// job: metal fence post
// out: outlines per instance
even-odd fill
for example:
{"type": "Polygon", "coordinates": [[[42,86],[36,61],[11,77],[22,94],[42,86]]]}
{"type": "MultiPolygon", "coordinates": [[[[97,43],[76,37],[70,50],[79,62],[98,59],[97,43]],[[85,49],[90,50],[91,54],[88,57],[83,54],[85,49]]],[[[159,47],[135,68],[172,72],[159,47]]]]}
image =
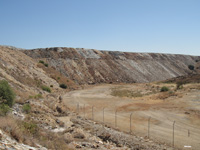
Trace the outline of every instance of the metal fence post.
{"type": "Polygon", "coordinates": [[[117,128],[117,109],[115,112],[115,128],[117,128]]]}
{"type": "Polygon", "coordinates": [[[132,131],[132,129],[131,131],[132,127],[132,112],[130,115],[130,135],[132,131]]]}
{"type": "Polygon", "coordinates": [[[175,120],[173,123],[173,148],[174,146],[174,132],[175,124],[175,120]]]}
{"type": "Polygon", "coordinates": [[[92,119],[94,122],[94,106],[92,106],[92,119]]]}
{"type": "Polygon", "coordinates": [[[79,115],[79,103],[77,103],[77,112],[79,115]]]}
{"type": "Polygon", "coordinates": [[[148,122],[148,138],[150,138],[150,123],[151,117],[149,117],[148,122]]]}
{"type": "Polygon", "coordinates": [[[103,128],[104,126],[104,109],[106,108],[103,108],[103,128]]]}
{"type": "Polygon", "coordinates": [[[84,113],[84,120],[85,118],[85,105],[84,103],[84,109],[83,107],[84,111],[83,109],[84,113]]]}

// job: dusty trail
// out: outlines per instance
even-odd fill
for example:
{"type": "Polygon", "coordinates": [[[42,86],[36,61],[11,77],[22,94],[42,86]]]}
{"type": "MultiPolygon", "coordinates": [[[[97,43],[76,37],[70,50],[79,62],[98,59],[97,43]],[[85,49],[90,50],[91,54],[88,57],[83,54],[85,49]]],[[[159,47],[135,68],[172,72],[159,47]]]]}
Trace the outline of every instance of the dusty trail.
{"type": "MultiPolygon", "coordinates": [[[[64,99],[65,104],[69,107],[75,111],[77,111],[77,105],[79,105],[79,114],[84,117],[84,110],[83,106],[85,105],[85,117],[92,119],[92,106],[94,106],[94,120],[99,122],[103,122],[103,107],[104,109],[104,123],[110,126],[115,127],[115,112],[117,109],[117,126],[121,131],[130,132],[130,114],[133,113],[132,118],[132,124],[131,129],[134,134],[144,137],[148,135],[148,120],[151,116],[150,123],[150,139],[157,140],[163,143],[172,144],[172,135],[173,121],[176,121],[175,126],[175,147],[182,148],[186,145],[190,145],[196,150],[200,149],[200,118],[199,120],[200,112],[200,94],[199,90],[194,90],[187,94],[185,92],[183,98],[173,97],[163,101],[164,100],[155,99],[157,100],[140,97],[142,98],[121,98],[112,96],[111,92],[113,88],[120,88],[122,85],[100,85],[81,90],[73,91],[65,94],[64,99]]],[[[124,85],[122,87],[130,88],[134,89],[143,88],[143,85],[134,84],[132,85],[124,85]]]]}

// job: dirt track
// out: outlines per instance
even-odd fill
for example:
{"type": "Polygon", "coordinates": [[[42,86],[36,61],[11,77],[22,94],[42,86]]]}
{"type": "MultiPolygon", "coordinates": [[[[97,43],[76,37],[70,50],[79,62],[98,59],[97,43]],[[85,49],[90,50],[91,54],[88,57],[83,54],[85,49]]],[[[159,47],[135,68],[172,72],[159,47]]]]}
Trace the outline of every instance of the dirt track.
{"type": "Polygon", "coordinates": [[[94,120],[101,122],[103,121],[103,108],[105,108],[104,114],[105,114],[104,120],[106,124],[110,126],[115,127],[115,112],[117,109],[117,126],[120,130],[128,132],[130,131],[130,114],[133,113],[132,118],[132,124],[131,129],[133,134],[144,137],[148,135],[148,120],[151,116],[150,125],[150,139],[166,143],[170,145],[172,144],[173,123],[175,120],[175,137],[174,135],[175,146],[179,148],[183,148],[185,146],[192,146],[192,148],[196,150],[200,149],[200,106],[200,93],[198,89],[192,89],[188,91],[182,90],[181,92],[181,96],[172,96],[164,100],[156,98],[155,94],[151,96],[147,96],[134,98],[129,98],[125,97],[121,98],[112,96],[111,92],[113,88],[139,90],[146,90],[146,84],[134,84],[132,85],[103,85],[91,87],[81,90],[74,91],[67,93],[64,97],[64,101],[66,105],[75,111],[77,111],[77,107],[79,103],[79,114],[84,116],[84,104],[85,106],[85,116],[88,118],[92,118],[92,106],[94,106],[94,120]]]}

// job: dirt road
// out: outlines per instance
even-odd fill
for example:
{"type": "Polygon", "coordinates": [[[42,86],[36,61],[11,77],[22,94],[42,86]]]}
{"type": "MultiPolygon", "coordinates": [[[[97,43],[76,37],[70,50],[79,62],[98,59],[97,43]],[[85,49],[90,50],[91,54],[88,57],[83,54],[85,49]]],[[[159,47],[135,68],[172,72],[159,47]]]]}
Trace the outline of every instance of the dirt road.
{"type": "Polygon", "coordinates": [[[175,147],[182,148],[185,146],[192,146],[192,149],[199,150],[200,148],[200,90],[196,89],[189,89],[189,91],[181,90],[181,95],[175,96],[171,96],[165,99],[161,99],[157,98],[159,93],[154,94],[146,96],[132,98],[124,97],[116,97],[111,95],[112,90],[118,88],[116,89],[146,90],[146,84],[133,84],[131,85],[102,85],[90,87],[83,90],[78,90],[70,92],[64,95],[64,101],[67,106],[73,110],[78,112],[81,116],[92,119],[92,118],[96,121],[103,123],[103,108],[104,110],[104,123],[109,126],[116,127],[122,131],[129,132],[131,131],[134,134],[142,137],[149,136],[150,139],[171,145],[173,144],[173,124],[174,122],[174,141],[175,147]],[[130,125],[130,115],[132,112],[131,121],[130,125]],[[93,108],[93,115],[92,112],[92,106],[93,108]],[[149,126],[149,132],[147,131],[149,126]]]}

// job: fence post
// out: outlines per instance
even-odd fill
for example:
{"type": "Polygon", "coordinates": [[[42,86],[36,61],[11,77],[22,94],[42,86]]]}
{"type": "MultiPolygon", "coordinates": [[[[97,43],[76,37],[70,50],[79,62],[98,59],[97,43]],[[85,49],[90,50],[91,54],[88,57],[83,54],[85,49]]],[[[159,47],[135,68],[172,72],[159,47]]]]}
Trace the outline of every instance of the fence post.
{"type": "Polygon", "coordinates": [[[190,137],[190,130],[188,128],[188,137],[190,137]]]}
{"type": "Polygon", "coordinates": [[[130,115],[130,135],[132,131],[132,129],[131,131],[132,125],[132,112],[130,115]]]}
{"type": "Polygon", "coordinates": [[[84,120],[85,118],[85,105],[84,103],[84,109],[83,107],[84,111],[83,109],[84,113],[84,120]]]}
{"type": "Polygon", "coordinates": [[[105,106],[103,109],[103,128],[104,126],[104,114],[105,106]]]}
{"type": "Polygon", "coordinates": [[[115,112],[115,128],[117,128],[117,109],[115,112]]]}
{"type": "Polygon", "coordinates": [[[174,132],[175,124],[175,120],[173,123],[173,148],[174,146],[174,132]]]}
{"type": "Polygon", "coordinates": [[[148,138],[150,138],[150,123],[151,117],[149,117],[148,122],[148,138]]]}
{"type": "Polygon", "coordinates": [[[79,115],[79,103],[77,103],[77,112],[79,115]]]}
{"type": "Polygon", "coordinates": [[[92,106],[92,119],[94,122],[94,106],[92,106]]]}

